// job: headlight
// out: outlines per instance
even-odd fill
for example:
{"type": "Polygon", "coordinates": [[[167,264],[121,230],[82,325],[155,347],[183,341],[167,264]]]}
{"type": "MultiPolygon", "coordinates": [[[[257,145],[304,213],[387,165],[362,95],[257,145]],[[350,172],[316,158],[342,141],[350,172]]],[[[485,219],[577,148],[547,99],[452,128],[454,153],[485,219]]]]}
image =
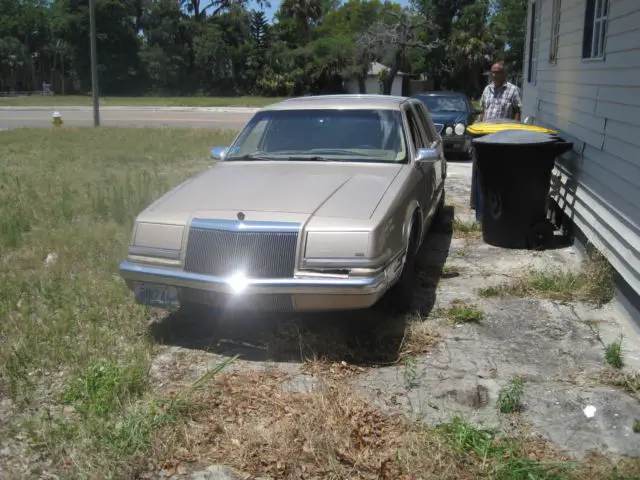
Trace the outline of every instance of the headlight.
{"type": "Polygon", "coordinates": [[[172,225],[142,222],[138,222],[135,227],[131,244],[129,245],[128,254],[129,259],[133,261],[138,261],[160,263],[170,265],[179,264],[181,251],[182,238],[184,227],[179,225],[172,225]]]}
{"type": "Polygon", "coordinates": [[[464,124],[460,123],[459,123],[455,125],[455,129],[454,130],[457,136],[458,135],[463,135],[465,132],[466,128],[464,124]]]}
{"type": "Polygon", "coordinates": [[[306,240],[305,258],[309,263],[313,263],[315,259],[339,259],[343,260],[352,258],[356,260],[360,258],[367,258],[369,253],[369,232],[312,232],[308,232],[306,240]]]}
{"type": "Polygon", "coordinates": [[[453,129],[450,127],[446,127],[445,132],[446,135],[451,135],[453,133],[453,129]]]}
{"type": "Polygon", "coordinates": [[[133,246],[147,248],[163,250],[173,250],[180,251],[181,248],[184,226],[180,225],[175,225],[155,223],[138,222],[136,227],[132,244],[133,246]]]}

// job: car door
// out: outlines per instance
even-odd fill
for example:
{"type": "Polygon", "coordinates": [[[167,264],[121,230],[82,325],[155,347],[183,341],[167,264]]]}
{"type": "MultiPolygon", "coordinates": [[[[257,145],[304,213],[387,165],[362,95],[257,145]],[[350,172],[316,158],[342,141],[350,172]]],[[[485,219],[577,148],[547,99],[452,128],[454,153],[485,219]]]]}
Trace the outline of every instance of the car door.
{"type": "Polygon", "coordinates": [[[432,164],[433,170],[430,180],[431,184],[432,196],[431,200],[435,202],[437,199],[436,197],[443,179],[443,157],[441,136],[436,131],[427,109],[424,104],[416,102],[414,105],[419,126],[423,134],[427,146],[438,150],[439,156],[439,160],[432,164]]]}
{"type": "MultiPolygon", "coordinates": [[[[416,192],[422,211],[424,222],[431,209],[433,198],[435,194],[433,190],[434,176],[434,171],[433,164],[426,164],[422,163],[414,166],[418,179],[417,192],[416,192]]],[[[405,114],[414,150],[416,156],[420,148],[427,148],[430,146],[427,142],[423,129],[420,126],[420,122],[414,107],[411,101],[405,110],[405,114]]]]}

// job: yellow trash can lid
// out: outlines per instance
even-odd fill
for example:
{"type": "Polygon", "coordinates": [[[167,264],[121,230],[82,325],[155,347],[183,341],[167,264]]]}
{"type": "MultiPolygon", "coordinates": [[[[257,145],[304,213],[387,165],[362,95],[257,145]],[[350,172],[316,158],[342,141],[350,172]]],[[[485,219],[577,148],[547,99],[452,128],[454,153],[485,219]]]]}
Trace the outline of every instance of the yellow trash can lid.
{"type": "Polygon", "coordinates": [[[547,128],[511,121],[506,121],[504,122],[477,122],[467,127],[467,132],[472,135],[484,135],[506,130],[525,130],[543,133],[556,134],[559,132],[547,128]]]}

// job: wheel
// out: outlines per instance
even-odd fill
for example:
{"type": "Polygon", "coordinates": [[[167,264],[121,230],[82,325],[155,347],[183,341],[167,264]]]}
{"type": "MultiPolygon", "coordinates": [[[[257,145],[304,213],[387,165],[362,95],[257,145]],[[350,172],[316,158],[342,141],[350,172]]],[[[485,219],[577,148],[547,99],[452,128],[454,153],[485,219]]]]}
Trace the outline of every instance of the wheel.
{"type": "Polygon", "coordinates": [[[417,273],[416,258],[416,244],[418,235],[417,230],[412,229],[411,236],[405,261],[400,277],[397,281],[386,294],[386,303],[389,309],[395,313],[405,313],[410,312],[413,306],[413,296],[417,273]]]}
{"type": "Polygon", "coordinates": [[[527,237],[527,245],[529,249],[536,250],[541,250],[546,248],[552,243],[554,236],[553,226],[548,221],[542,221],[533,225],[530,230],[527,237]]]}

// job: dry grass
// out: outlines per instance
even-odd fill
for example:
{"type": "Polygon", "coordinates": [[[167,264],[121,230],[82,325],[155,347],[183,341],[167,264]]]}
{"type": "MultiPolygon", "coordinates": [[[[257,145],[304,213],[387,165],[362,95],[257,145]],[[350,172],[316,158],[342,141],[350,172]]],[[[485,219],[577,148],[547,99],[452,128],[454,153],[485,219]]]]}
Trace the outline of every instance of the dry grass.
{"type": "MultiPolygon", "coordinates": [[[[540,441],[511,440],[497,437],[493,432],[480,430],[457,416],[434,430],[410,423],[402,416],[383,413],[369,401],[354,393],[340,376],[318,375],[315,391],[307,393],[285,392],[281,387],[288,377],[273,371],[233,373],[222,375],[212,388],[199,392],[188,398],[189,404],[198,405],[180,426],[169,425],[157,432],[152,459],[143,478],[151,478],[155,472],[163,470],[168,474],[189,471],[197,465],[224,463],[254,476],[267,476],[271,478],[342,479],[490,479],[581,479],[604,478],[593,473],[611,471],[613,464],[601,457],[593,457],[583,464],[573,463],[548,443],[540,441]]],[[[621,462],[618,473],[628,475],[638,470],[637,462],[621,462]]]]}
{"type": "Polygon", "coordinates": [[[509,295],[530,298],[543,298],[565,302],[580,301],[600,306],[605,305],[613,299],[614,290],[612,269],[608,262],[600,254],[594,254],[585,262],[581,271],[568,271],[557,269],[551,269],[543,271],[531,270],[511,282],[495,287],[491,287],[480,290],[480,295],[488,297],[509,295]]]}
{"type": "Polygon", "coordinates": [[[432,323],[424,319],[418,315],[408,318],[407,325],[400,349],[399,359],[403,359],[407,357],[426,353],[433,350],[438,344],[440,340],[440,335],[437,331],[432,323]]]}

